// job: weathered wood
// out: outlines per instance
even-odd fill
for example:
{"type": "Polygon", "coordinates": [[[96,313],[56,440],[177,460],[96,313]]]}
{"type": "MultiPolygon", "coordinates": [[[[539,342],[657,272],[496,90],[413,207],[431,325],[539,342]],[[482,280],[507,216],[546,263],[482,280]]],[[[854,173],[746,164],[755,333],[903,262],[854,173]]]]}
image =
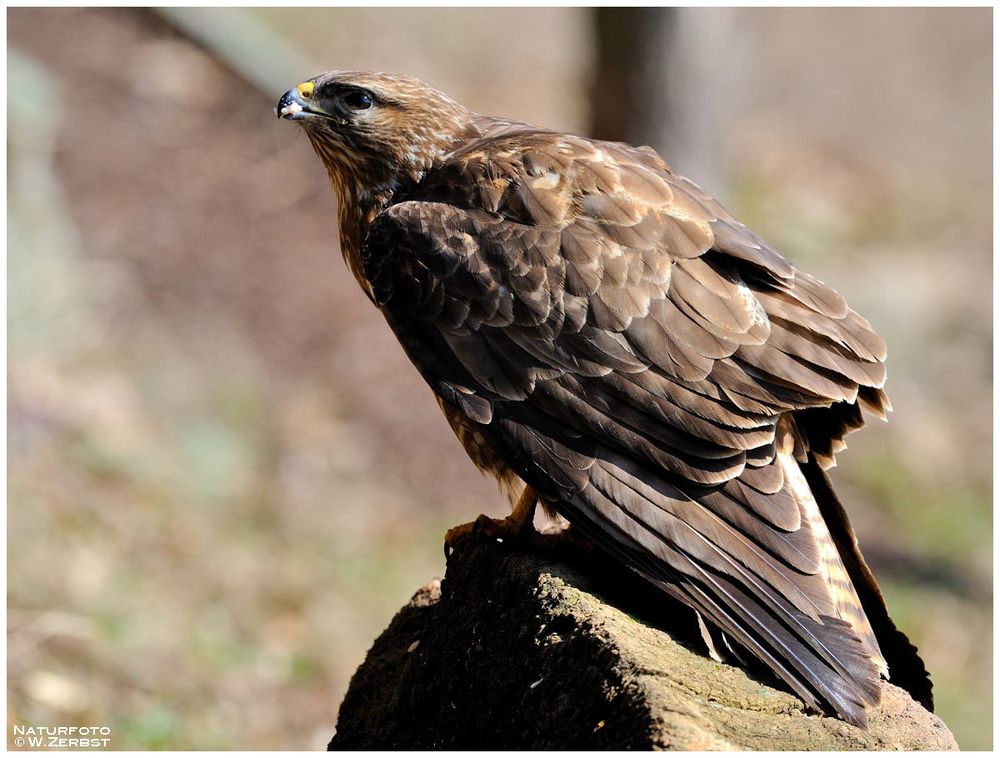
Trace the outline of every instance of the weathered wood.
{"type": "Polygon", "coordinates": [[[958,749],[947,727],[896,687],[885,684],[881,707],[870,712],[870,729],[866,732],[835,719],[807,713],[799,699],[778,688],[767,675],[715,662],[704,653],[693,615],[602,558],[565,550],[527,552],[507,544],[466,542],[450,560],[445,581],[422,589],[378,639],[355,675],[342,705],[331,749],[628,749],[893,750],[958,749]]]}

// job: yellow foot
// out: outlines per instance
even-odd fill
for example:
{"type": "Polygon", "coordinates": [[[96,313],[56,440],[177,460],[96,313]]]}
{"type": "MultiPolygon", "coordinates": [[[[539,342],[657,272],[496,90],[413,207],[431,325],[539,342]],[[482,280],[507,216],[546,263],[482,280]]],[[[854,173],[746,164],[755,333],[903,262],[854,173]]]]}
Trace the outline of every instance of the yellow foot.
{"type": "Polygon", "coordinates": [[[444,542],[444,551],[447,559],[460,542],[466,539],[478,540],[487,539],[517,541],[532,537],[535,533],[533,525],[534,510],[537,503],[537,497],[531,487],[526,487],[511,515],[503,519],[492,519],[482,514],[473,521],[451,528],[446,532],[444,542]]]}

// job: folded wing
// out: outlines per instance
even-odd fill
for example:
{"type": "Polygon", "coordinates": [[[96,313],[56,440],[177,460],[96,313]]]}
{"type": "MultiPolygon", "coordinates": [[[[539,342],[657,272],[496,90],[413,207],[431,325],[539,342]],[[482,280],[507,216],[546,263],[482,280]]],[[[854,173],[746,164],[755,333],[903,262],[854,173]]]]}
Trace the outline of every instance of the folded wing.
{"type": "MultiPolygon", "coordinates": [[[[483,141],[464,150],[423,184],[420,195],[391,207],[377,219],[365,247],[364,266],[373,294],[411,358],[441,399],[464,414],[508,465],[572,522],[637,571],[694,608],[727,636],[754,654],[812,705],[827,704],[852,723],[865,723],[864,706],[878,700],[878,675],[887,665],[854,584],[877,586],[860,557],[842,510],[822,506],[802,470],[831,466],[847,432],[862,425],[861,406],[884,417],[885,344],[836,292],[793,267],[689,181],[673,176],[653,151],[547,133],[523,133],[483,141]],[[837,518],[835,541],[825,519],[837,518]]],[[[915,651],[899,665],[917,669],[915,651]]]]}

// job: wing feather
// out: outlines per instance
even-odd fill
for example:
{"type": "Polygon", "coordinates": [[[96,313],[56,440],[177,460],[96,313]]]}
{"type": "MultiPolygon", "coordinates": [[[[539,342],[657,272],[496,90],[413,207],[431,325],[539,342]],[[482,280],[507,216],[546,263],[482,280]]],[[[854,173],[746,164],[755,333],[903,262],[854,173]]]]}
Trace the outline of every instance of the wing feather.
{"type": "Polygon", "coordinates": [[[861,405],[884,416],[885,344],[837,292],[795,268],[690,181],[673,175],[653,151],[548,133],[522,132],[467,146],[422,184],[421,193],[380,213],[368,237],[362,260],[372,291],[407,350],[444,403],[459,409],[513,470],[578,527],[763,661],[811,706],[828,705],[854,724],[865,723],[864,706],[878,701],[878,670],[884,661],[850,578],[867,577],[840,531],[835,543],[798,467],[832,462],[845,434],[861,424],[861,405]]]}

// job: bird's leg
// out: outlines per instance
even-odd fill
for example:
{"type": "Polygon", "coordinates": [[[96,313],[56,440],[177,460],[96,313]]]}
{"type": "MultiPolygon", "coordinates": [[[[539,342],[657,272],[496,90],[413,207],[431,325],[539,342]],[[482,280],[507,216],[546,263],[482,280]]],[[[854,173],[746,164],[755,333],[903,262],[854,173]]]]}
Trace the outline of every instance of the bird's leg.
{"type": "Polygon", "coordinates": [[[526,485],[510,516],[498,523],[503,524],[503,529],[509,532],[512,536],[521,537],[533,530],[534,515],[538,504],[538,495],[530,486],[526,485]]]}
{"type": "Polygon", "coordinates": [[[499,520],[492,519],[482,514],[475,520],[449,529],[445,535],[444,545],[446,558],[461,540],[470,537],[474,539],[478,538],[509,539],[514,540],[523,539],[532,533],[534,516],[538,501],[537,493],[529,486],[525,487],[510,516],[499,520]]]}

